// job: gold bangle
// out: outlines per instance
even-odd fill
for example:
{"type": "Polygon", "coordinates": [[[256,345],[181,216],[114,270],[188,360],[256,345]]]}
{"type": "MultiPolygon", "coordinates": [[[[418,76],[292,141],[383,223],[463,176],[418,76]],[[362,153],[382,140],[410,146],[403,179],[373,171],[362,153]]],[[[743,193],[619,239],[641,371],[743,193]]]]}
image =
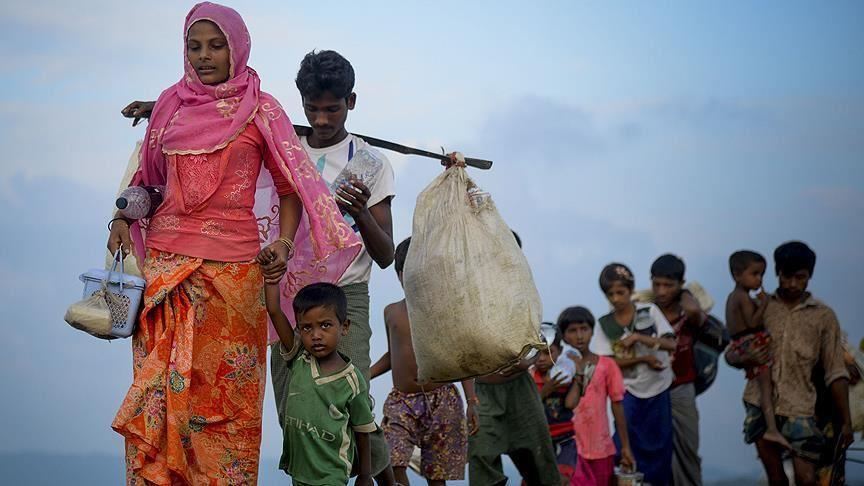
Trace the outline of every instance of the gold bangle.
{"type": "Polygon", "coordinates": [[[282,237],[277,240],[278,241],[284,244],[288,249],[292,251],[295,249],[295,245],[293,241],[290,239],[286,237],[282,237]]]}
{"type": "Polygon", "coordinates": [[[295,250],[295,246],[294,242],[290,239],[286,237],[280,237],[277,241],[285,245],[289,251],[288,260],[292,259],[294,255],[295,250]]]}

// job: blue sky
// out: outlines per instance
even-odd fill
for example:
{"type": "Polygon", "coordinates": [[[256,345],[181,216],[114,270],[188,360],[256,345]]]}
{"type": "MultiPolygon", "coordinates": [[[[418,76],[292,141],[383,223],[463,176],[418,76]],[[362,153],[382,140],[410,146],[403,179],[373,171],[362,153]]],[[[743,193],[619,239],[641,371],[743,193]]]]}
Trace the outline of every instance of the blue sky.
{"type": "MultiPolygon", "coordinates": [[[[253,42],[250,64],[261,74],[263,88],[278,97],[295,121],[304,122],[293,79],[301,57],[312,48],[339,50],[354,63],[359,104],[349,119],[349,129],[438,151],[440,146],[496,161],[492,171],[471,173],[492,194],[504,218],[522,235],[549,321],[568,305],[584,304],[600,315],[608,309],[595,281],[602,266],[614,259],[631,265],[641,286],[647,286],[650,263],[663,252],[674,252],[686,259],[689,279],[701,282],[721,305],[732,285],[725,262],[730,252],[747,247],[769,256],[777,244],[794,238],[809,242],[819,255],[812,290],[833,306],[854,343],[864,336],[857,314],[864,236],[864,8],[860,2],[596,2],[444,2],[376,2],[358,10],[357,3],[231,2],[248,22],[253,42]]],[[[0,453],[27,451],[73,454],[121,454],[121,441],[108,427],[131,378],[129,342],[102,343],[70,329],[61,319],[66,306],[81,295],[77,274],[101,263],[111,202],[128,156],[144,128],[131,128],[118,112],[131,99],[152,99],[181,76],[182,22],[191,2],[30,2],[0,5],[0,52],[4,59],[0,97],[0,249],[0,383],[6,391],[0,409],[4,424],[0,453]]],[[[701,401],[704,464],[714,471],[755,476],[759,464],[740,436],[742,373],[723,367],[718,383],[701,401]]],[[[415,196],[441,169],[432,161],[389,154],[396,170],[395,237],[409,236],[415,196]]],[[[373,360],[386,348],[380,315],[384,305],[402,297],[393,269],[373,272],[373,360]]],[[[281,443],[269,394],[262,455],[277,457],[281,443]]],[[[380,404],[390,387],[385,376],[372,384],[380,404]]],[[[850,464],[850,472],[864,476],[864,468],[850,464]]]]}

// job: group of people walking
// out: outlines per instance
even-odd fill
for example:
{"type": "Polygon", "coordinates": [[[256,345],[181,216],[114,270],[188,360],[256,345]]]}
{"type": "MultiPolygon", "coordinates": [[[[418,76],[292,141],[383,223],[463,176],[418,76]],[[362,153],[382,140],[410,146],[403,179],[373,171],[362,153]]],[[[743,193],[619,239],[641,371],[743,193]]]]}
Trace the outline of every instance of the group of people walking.
{"type": "MultiPolygon", "coordinates": [[[[635,279],[627,266],[613,263],[602,271],[599,282],[614,311],[596,320],[584,306],[563,311],[548,352],[497,374],[463,382],[464,403],[454,385],[420,386],[404,300],[384,310],[389,350],[373,367],[370,355],[369,281],[373,263],[384,269],[394,262],[400,279],[410,239],[394,247],[390,201],[395,197],[394,172],[386,157],[344,127],[357,102],[352,65],[335,51],[310,52],[301,62],[296,82],[312,132],[299,138],[279,102],[261,89],[258,74],[247,65],[252,39],[239,13],[227,7],[207,2],[193,6],[184,23],[183,77],[152,102],[134,102],[122,112],[129,117],[150,119],[133,185],[165,185],[165,200],[149,220],[129,221],[118,215],[110,222],[109,250],[135,251],[147,283],[139,324],[132,340],[134,379],[111,426],[126,439],[127,484],[256,484],[258,472],[264,393],[269,363],[284,446],[280,465],[297,484],[344,484],[354,474],[358,484],[405,484],[414,447],[421,449],[421,473],[432,485],[463,478],[467,461],[471,484],[505,484],[501,456],[509,455],[527,484],[609,484],[615,464],[640,470],[652,484],[701,484],[693,343],[707,316],[684,285],[684,262],[666,254],[651,267],[655,304],[632,304],[635,279]],[[394,385],[381,426],[374,422],[368,381],[392,370],[394,385]],[[376,161],[373,173],[344,177],[344,169],[359,153],[376,161]],[[576,373],[567,383],[549,373],[559,359],[573,360],[576,373]],[[617,430],[614,440],[606,422],[606,403],[611,403],[617,430]],[[268,339],[268,315],[276,330],[268,339]]],[[[781,452],[792,451],[799,484],[814,484],[816,443],[825,439],[817,426],[816,389],[809,375],[818,365],[835,406],[833,438],[845,447],[850,438],[846,384],[850,377],[842,360],[839,327],[830,309],[805,291],[816,260],[805,244],[788,244],[774,256],[780,282],[778,294],[759,300],[760,326],[751,326],[751,307],[743,330],[767,331],[773,337],[734,347],[729,363],[749,370],[759,368],[773,377],[774,416],[766,422],[763,381],[750,383],[746,392],[748,441],[755,441],[772,483],[780,484],[781,452]]]]}

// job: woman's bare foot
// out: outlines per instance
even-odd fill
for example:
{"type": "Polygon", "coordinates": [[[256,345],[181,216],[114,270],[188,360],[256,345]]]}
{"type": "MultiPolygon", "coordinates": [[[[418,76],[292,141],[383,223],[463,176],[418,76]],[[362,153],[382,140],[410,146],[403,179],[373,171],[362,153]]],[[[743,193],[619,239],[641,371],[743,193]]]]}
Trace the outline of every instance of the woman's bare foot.
{"type": "Polygon", "coordinates": [[[791,449],[791,445],[789,443],[782,434],[775,430],[770,430],[765,432],[762,438],[767,441],[775,443],[781,446],[786,449],[791,449]]]}

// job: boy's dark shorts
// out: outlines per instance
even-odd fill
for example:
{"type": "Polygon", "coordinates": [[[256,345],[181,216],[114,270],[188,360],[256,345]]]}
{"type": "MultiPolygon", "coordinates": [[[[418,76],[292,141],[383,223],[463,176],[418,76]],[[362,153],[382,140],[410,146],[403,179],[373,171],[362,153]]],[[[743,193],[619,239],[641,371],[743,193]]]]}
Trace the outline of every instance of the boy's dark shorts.
{"type": "MultiPolygon", "coordinates": [[[[800,457],[815,462],[819,460],[826,445],[826,440],[822,432],[818,427],[814,417],[796,417],[792,418],[776,415],[777,428],[790,444],[794,453],[800,457]]],[[[744,434],[746,443],[751,444],[757,441],[768,430],[761,408],[745,402],[746,416],[744,422],[744,434]]]]}

